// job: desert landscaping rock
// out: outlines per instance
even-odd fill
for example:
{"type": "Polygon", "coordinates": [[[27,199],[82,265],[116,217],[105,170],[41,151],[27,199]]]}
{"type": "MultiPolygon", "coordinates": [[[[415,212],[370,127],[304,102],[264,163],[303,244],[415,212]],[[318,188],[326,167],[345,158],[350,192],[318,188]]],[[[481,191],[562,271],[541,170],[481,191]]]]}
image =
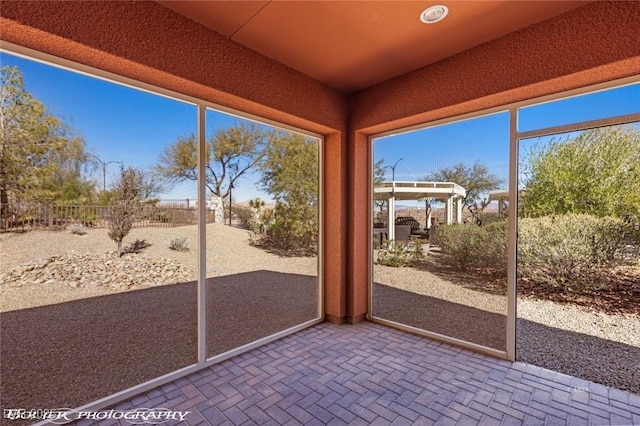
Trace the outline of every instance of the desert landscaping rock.
{"type": "Polygon", "coordinates": [[[0,285],[7,285],[13,287],[21,287],[27,285],[48,285],[56,283],[62,283],[74,288],[90,286],[108,286],[114,289],[126,289],[168,284],[195,280],[195,276],[192,270],[170,259],[150,257],[143,254],[130,254],[119,258],[112,252],[82,254],[71,252],[65,255],[60,255],[25,263],[5,273],[0,273],[0,285]]]}
{"type": "MultiPolygon", "coordinates": [[[[22,233],[0,233],[0,276],[5,276],[12,271],[20,268],[33,269],[52,258],[63,256],[107,256],[111,252],[115,261],[115,244],[108,236],[107,228],[88,229],[86,235],[75,235],[67,231],[34,231],[22,233]]],[[[207,266],[207,277],[219,277],[261,270],[317,276],[317,257],[282,257],[249,245],[249,233],[245,230],[216,223],[206,225],[207,266]]],[[[26,279],[14,280],[11,285],[0,285],[0,312],[36,307],[152,286],[158,283],[134,284],[95,285],[88,283],[95,277],[80,273],[85,279],[84,283],[78,280],[47,282],[36,284],[26,279]]],[[[123,262],[133,261],[137,258],[145,258],[168,264],[179,264],[188,271],[194,271],[194,275],[187,277],[186,281],[194,281],[197,268],[197,227],[193,225],[173,228],[133,228],[122,244],[126,248],[137,242],[144,242],[144,248],[138,253],[128,253],[123,256],[123,262]],[[170,241],[177,237],[186,237],[192,250],[182,252],[169,249],[170,241]]],[[[169,284],[181,281],[177,275],[175,279],[163,279],[160,283],[169,284]]],[[[102,272],[95,273],[99,279],[102,272]]]]}

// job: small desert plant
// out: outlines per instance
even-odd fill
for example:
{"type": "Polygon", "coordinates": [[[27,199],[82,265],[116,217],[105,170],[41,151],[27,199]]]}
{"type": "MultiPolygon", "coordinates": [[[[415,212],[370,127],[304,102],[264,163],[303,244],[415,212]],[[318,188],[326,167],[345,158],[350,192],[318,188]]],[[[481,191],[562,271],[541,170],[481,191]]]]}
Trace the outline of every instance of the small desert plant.
{"type": "Polygon", "coordinates": [[[377,256],[377,263],[381,265],[396,267],[405,266],[412,266],[414,265],[423,259],[422,245],[419,239],[411,238],[408,242],[396,241],[395,240],[385,241],[377,256]]]}
{"type": "Polygon", "coordinates": [[[250,230],[251,228],[250,224],[252,213],[251,209],[241,205],[237,205],[235,204],[231,206],[232,212],[232,218],[239,220],[239,226],[243,229],[250,230]]]}
{"type": "MultiPolygon", "coordinates": [[[[250,224],[249,237],[250,244],[256,246],[265,246],[271,243],[270,237],[267,232],[274,222],[274,211],[269,209],[262,210],[260,209],[264,204],[264,202],[260,202],[263,204],[254,204],[252,207],[253,212],[250,224]]],[[[259,198],[255,199],[259,201],[259,198]]]]}
{"type": "Polygon", "coordinates": [[[121,168],[119,180],[114,191],[115,199],[110,206],[109,212],[110,216],[109,221],[109,237],[117,243],[117,253],[118,257],[122,257],[122,241],[128,234],[132,228],[134,215],[140,210],[140,194],[142,183],[142,178],[140,172],[132,168],[121,168]]]}
{"type": "Polygon", "coordinates": [[[266,229],[266,225],[265,221],[271,219],[265,215],[266,211],[262,210],[266,203],[258,197],[249,201],[250,211],[251,214],[247,223],[247,228],[254,233],[259,234],[265,233],[266,229]]]}
{"type": "Polygon", "coordinates": [[[87,234],[87,230],[83,225],[79,223],[74,223],[76,224],[72,224],[67,228],[72,234],[77,235],[85,235],[87,234]]]}
{"type": "Polygon", "coordinates": [[[179,252],[189,251],[188,237],[177,237],[170,240],[169,248],[172,250],[181,251],[179,252]]]}

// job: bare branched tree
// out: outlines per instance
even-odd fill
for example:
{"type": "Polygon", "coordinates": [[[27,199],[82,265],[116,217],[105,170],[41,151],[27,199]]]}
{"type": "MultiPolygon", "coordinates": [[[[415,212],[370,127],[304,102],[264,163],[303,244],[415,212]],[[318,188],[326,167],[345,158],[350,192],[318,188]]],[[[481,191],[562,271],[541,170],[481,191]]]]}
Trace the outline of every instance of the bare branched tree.
{"type": "MultiPolygon", "coordinates": [[[[265,130],[261,126],[251,123],[242,123],[232,127],[220,129],[207,142],[207,146],[205,162],[206,172],[206,185],[210,192],[224,199],[228,197],[230,188],[234,187],[237,180],[262,160],[264,156],[264,151],[272,137],[272,133],[265,130]]],[[[198,145],[196,136],[192,134],[185,137],[181,137],[164,149],[160,157],[156,172],[169,183],[174,185],[187,181],[197,181],[198,151],[198,145]]]]}

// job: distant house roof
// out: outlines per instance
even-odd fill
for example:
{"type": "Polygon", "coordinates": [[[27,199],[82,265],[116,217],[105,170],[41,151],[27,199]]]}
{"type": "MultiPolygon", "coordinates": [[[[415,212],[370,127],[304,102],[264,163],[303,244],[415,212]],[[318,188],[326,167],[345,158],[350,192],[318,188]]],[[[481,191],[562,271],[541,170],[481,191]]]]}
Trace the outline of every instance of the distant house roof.
{"type": "Polygon", "coordinates": [[[509,197],[509,190],[496,190],[498,191],[493,191],[489,192],[489,201],[491,201],[503,199],[508,199],[509,197]]]}

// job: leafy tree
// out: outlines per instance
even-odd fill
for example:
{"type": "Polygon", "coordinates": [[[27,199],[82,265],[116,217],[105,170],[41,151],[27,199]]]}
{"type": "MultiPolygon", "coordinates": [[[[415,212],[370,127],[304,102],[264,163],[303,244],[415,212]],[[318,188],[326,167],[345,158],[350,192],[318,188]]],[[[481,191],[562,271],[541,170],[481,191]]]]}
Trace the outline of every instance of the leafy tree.
{"type": "Polygon", "coordinates": [[[70,136],[69,131],[58,118],[48,114],[44,105],[26,91],[22,74],[17,67],[4,66],[0,70],[0,202],[2,206],[2,217],[7,213],[7,203],[21,199],[52,200],[63,198],[75,199],[87,194],[87,187],[83,183],[81,176],[81,165],[87,160],[84,156],[84,140],[70,136]]]}
{"type": "Polygon", "coordinates": [[[278,132],[272,139],[270,144],[264,153],[264,157],[259,166],[262,173],[261,183],[264,189],[273,197],[276,202],[274,221],[268,231],[269,235],[277,246],[286,250],[300,250],[306,252],[311,252],[315,249],[318,235],[318,194],[319,188],[318,145],[316,141],[297,134],[278,132]]]}
{"type": "Polygon", "coordinates": [[[114,199],[110,206],[109,231],[108,236],[117,243],[117,254],[119,258],[122,254],[122,241],[128,234],[132,228],[133,224],[133,218],[140,208],[140,200],[141,190],[143,182],[141,173],[135,169],[130,167],[126,169],[121,168],[119,181],[113,191],[113,195],[114,199]]]}
{"type": "Polygon", "coordinates": [[[547,215],[572,213],[579,214],[588,214],[600,217],[608,216],[640,220],[640,131],[633,127],[622,126],[593,129],[582,132],[577,137],[555,138],[545,144],[539,143],[531,149],[523,168],[525,194],[521,200],[523,214],[529,217],[538,217],[547,215]]]}
{"type": "MultiPolygon", "coordinates": [[[[263,152],[269,141],[270,134],[257,125],[241,123],[232,127],[218,130],[207,142],[206,156],[205,160],[207,188],[214,194],[224,199],[229,196],[229,188],[244,174],[259,163],[263,157],[263,152]]],[[[176,184],[188,181],[197,181],[198,151],[198,143],[195,135],[191,134],[185,137],[180,137],[172,144],[164,148],[156,168],[157,173],[171,184],[176,184]]]]}
{"type": "Polygon", "coordinates": [[[477,162],[470,166],[466,166],[461,162],[449,168],[444,168],[437,171],[426,176],[422,181],[431,181],[454,182],[466,189],[466,196],[462,199],[463,203],[463,207],[473,206],[480,200],[482,195],[492,190],[498,189],[505,181],[489,171],[488,167],[477,162]]]}
{"type": "Polygon", "coordinates": [[[115,200],[116,198],[116,194],[115,190],[106,190],[104,191],[100,191],[97,195],[97,205],[102,206],[108,206],[112,204],[115,200]]]}
{"type": "MultiPolygon", "coordinates": [[[[373,174],[373,186],[376,187],[381,185],[384,181],[384,177],[385,173],[384,168],[385,168],[384,163],[384,159],[380,159],[380,160],[374,163],[373,174]]],[[[378,216],[381,216],[381,211],[382,213],[387,202],[386,200],[374,200],[374,205],[379,208],[378,216]]]]}
{"type": "Polygon", "coordinates": [[[53,165],[51,178],[41,184],[41,191],[46,197],[53,200],[57,203],[76,204],[87,204],[92,203],[95,195],[95,182],[88,180],[83,177],[83,173],[90,161],[85,151],[85,143],[83,139],[76,137],[72,137],[58,150],[51,153],[50,161],[53,165]]]}
{"type": "Polygon", "coordinates": [[[382,184],[384,180],[385,173],[384,168],[385,168],[384,163],[384,159],[380,159],[380,160],[374,163],[373,176],[374,186],[378,186],[382,184]]]}

